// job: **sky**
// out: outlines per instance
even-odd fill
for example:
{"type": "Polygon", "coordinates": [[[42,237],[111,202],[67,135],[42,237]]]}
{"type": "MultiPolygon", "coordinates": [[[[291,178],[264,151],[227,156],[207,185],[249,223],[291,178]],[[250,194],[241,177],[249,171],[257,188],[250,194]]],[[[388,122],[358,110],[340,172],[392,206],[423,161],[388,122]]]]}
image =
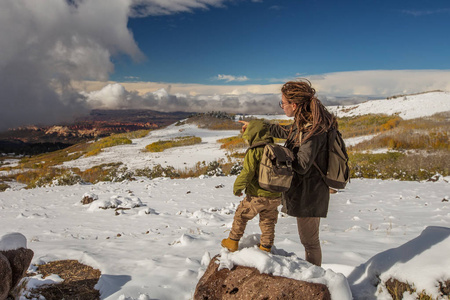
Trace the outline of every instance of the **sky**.
{"type": "Polygon", "coordinates": [[[450,40],[446,38],[450,22],[450,4],[446,1],[421,1],[355,0],[349,1],[237,0],[6,0],[0,2],[0,102],[3,108],[0,114],[0,130],[33,124],[47,124],[69,120],[88,113],[93,108],[146,108],[168,111],[178,110],[199,111],[208,101],[218,99],[222,101],[218,108],[230,112],[267,113],[275,111],[282,83],[301,77],[311,80],[321,100],[328,105],[381,98],[397,94],[437,90],[450,91],[450,40]]]}

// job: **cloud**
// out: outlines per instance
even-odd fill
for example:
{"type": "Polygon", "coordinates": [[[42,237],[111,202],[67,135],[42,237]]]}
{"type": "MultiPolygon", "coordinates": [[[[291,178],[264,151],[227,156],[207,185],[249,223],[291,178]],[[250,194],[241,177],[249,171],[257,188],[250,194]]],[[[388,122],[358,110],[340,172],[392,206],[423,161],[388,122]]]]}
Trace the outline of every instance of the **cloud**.
{"type": "Polygon", "coordinates": [[[159,89],[153,92],[148,92],[142,95],[136,91],[129,91],[121,84],[113,83],[108,85],[97,91],[85,92],[84,95],[90,108],[111,109],[133,108],[134,109],[149,109],[168,112],[173,111],[203,112],[214,111],[223,111],[233,113],[260,113],[283,113],[278,106],[280,98],[280,94],[257,94],[249,92],[235,95],[231,94],[199,94],[193,95],[181,93],[171,94],[164,88],[159,89]]]}
{"type": "Polygon", "coordinates": [[[317,91],[324,95],[329,96],[341,97],[360,96],[375,97],[382,98],[398,94],[424,92],[424,91],[439,90],[450,91],[450,70],[368,70],[366,71],[340,72],[323,74],[316,76],[307,76],[316,88],[317,91]]]}
{"type": "Polygon", "coordinates": [[[49,123],[68,121],[72,118],[87,112],[88,108],[85,97],[73,89],[70,84],[72,80],[107,80],[114,67],[110,57],[117,54],[125,54],[138,61],[144,57],[135,42],[131,33],[127,28],[129,4],[122,0],[73,0],[69,1],[49,0],[39,2],[24,0],[0,1],[0,4],[0,70],[0,99],[2,107],[0,111],[0,130],[23,125],[49,123]]]}
{"type": "Polygon", "coordinates": [[[282,8],[283,7],[278,5],[274,5],[270,7],[269,6],[269,10],[281,10],[282,8]]]}
{"type": "MultiPolygon", "coordinates": [[[[78,88],[89,92],[93,92],[94,98],[87,96],[89,102],[91,106],[97,101],[103,103],[101,107],[112,107],[111,104],[121,108],[129,107],[134,108],[146,108],[165,111],[171,111],[182,110],[203,112],[201,111],[222,110],[235,113],[283,113],[277,108],[282,84],[256,85],[212,85],[142,82],[120,82],[122,92],[114,94],[113,82],[108,83],[111,87],[106,88],[107,83],[98,82],[86,82],[78,84],[78,88]],[[114,101],[105,96],[105,101],[101,100],[103,94],[113,94],[114,101]],[[106,89],[101,93],[95,94],[95,91],[106,89]]],[[[374,99],[381,99],[394,95],[437,90],[450,91],[450,70],[369,70],[365,71],[341,72],[302,76],[310,80],[317,91],[319,97],[325,105],[351,104],[374,99]]],[[[293,78],[283,78],[282,82],[297,79],[293,78]]]]}
{"type": "Polygon", "coordinates": [[[236,81],[240,82],[247,81],[250,79],[246,76],[237,76],[220,74],[214,79],[219,80],[224,80],[226,82],[231,82],[236,81]]]}
{"type": "Polygon", "coordinates": [[[417,17],[426,15],[430,15],[446,13],[450,13],[450,8],[444,8],[444,9],[426,10],[402,10],[402,13],[409,15],[412,15],[417,17]]]}
{"type": "MultiPolygon", "coordinates": [[[[87,113],[93,102],[88,102],[86,95],[71,87],[73,82],[87,80],[106,81],[114,70],[113,57],[124,55],[138,61],[145,59],[127,26],[129,17],[172,14],[216,7],[223,7],[225,3],[233,0],[65,0],[49,0],[43,1],[15,0],[13,1],[0,1],[0,103],[2,107],[0,111],[0,130],[31,124],[48,124],[70,120],[78,115],[87,113]]],[[[114,103],[100,101],[105,105],[126,107],[129,103],[137,103],[132,92],[121,94],[117,87],[111,87],[111,92],[117,92],[114,103]]],[[[99,101],[99,94],[90,101],[99,101]]]]}
{"type": "Polygon", "coordinates": [[[133,0],[130,12],[130,17],[142,17],[151,16],[168,15],[176,13],[187,12],[193,12],[193,10],[201,9],[206,10],[210,7],[224,7],[224,3],[233,1],[231,0],[164,0],[133,0]]]}

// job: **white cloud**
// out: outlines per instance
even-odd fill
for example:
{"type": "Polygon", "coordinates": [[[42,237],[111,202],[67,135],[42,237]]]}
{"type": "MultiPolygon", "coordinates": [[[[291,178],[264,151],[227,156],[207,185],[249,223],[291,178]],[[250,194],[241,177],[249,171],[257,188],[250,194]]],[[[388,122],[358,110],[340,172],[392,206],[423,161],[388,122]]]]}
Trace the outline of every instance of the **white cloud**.
{"type": "Polygon", "coordinates": [[[91,108],[110,109],[132,108],[137,109],[149,109],[161,111],[188,111],[193,112],[224,111],[232,113],[271,113],[275,112],[282,113],[278,106],[280,96],[274,93],[270,94],[245,93],[241,92],[222,94],[213,93],[192,95],[178,92],[174,94],[170,94],[166,88],[160,88],[144,94],[140,94],[136,91],[130,91],[125,88],[124,84],[111,83],[98,90],[84,93],[86,97],[86,101],[91,108]]]}
{"type": "MultiPolygon", "coordinates": [[[[305,75],[303,74],[299,77],[309,79],[320,94],[329,97],[359,97],[382,98],[402,93],[412,93],[436,90],[450,91],[450,70],[367,70],[363,71],[339,72],[313,75],[305,75]]],[[[272,82],[280,82],[276,84],[257,85],[259,84],[229,85],[212,85],[190,84],[143,82],[127,82],[121,83],[127,90],[135,90],[140,94],[144,94],[162,88],[168,89],[169,85],[172,93],[181,93],[191,95],[204,94],[239,95],[251,93],[252,94],[279,94],[283,83],[290,80],[296,80],[296,77],[286,78],[279,79],[272,79],[272,82]]],[[[84,85],[80,84],[78,88],[90,91],[100,89],[107,83],[95,82],[84,82],[84,85]]],[[[227,80],[225,75],[221,75],[223,80],[227,80]]]]}
{"type": "Polygon", "coordinates": [[[73,0],[69,2],[60,0],[33,1],[25,0],[16,0],[12,1],[0,1],[0,67],[0,103],[4,109],[0,110],[0,130],[21,125],[58,122],[88,112],[84,96],[71,88],[70,84],[71,80],[107,80],[114,67],[110,59],[113,55],[121,53],[138,60],[144,57],[127,27],[129,8],[129,2],[122,0],[73,0]]]}
{"type": "Polygon", "coordinates": [[[365,71],[342,72],[323,74],[316,76],[306,76],[311,80],[317,91],[325,95],[344,96],[368,96],[381,98],[397,94],[423,92],[425,91],[438,90],[450,91],[450,70],[369,70],[365,71]]]}
{"type": "Polygon", "coordinates": [[[231,82],[236,81],[240,82],[247,81],[250,79],[246,76],[238,76],[228,75],[220,74],[214,79],[219,80],[224,80],[226,82],[231,82]]]}
{"type": "Polygon", "coordinates": [[[402,13],[409,15],[412,15],[416,17],[427,15],[441,14],[444,13],[450,13],[450,9],[448,8],[444,8],[444,9],[426,10],[402,10],[402,13]]]}
{"type": "MultiPolygon", "coordinates": [[[[87,91],[93,92],[104,89],[103,93],[93,93],[88,97],[90,105],[94,105],[96,100],[102,103],[101,107],[110,107],[112,103],[122,108],[126,107],[133,108],[148,108],[166,111],[176,110],[199,111],[205,111],[223,109],[230,112],[261,113],[280,112],[276,104],[279,100],[282,83],[263,85],[212,85],[190,84],[145,82],[124,82],[120,84],[127,97],[120,93],[112,93],[119,87],[103,89],[107,84],[111,85],[115,83],[91,82],[78,83],[78,88],[87,91]],[[162,89],[166,92],[164,97],[160,97],[162,89]],[[100,96],[105,94],[112,94],[112,96],[105,96],[103,100],[100,96]],[[114,102],[110,97],[117,98],[114,102]]],[[[319,97],[326,105],[339,104],[349,104],[372,99],[381,99],[394,95],[437,90],[450,91],[450,70],[368,70],[366,71],[342,72],[315,75],[311,76],[301,76],[308,78],[316,89],[319,97]]],[[[297,78],[286,78],[281,81],[295,80],[297,78]]]]}
{"type": "Polygon", "coordinates": [[[206,10],[210,7],[224,7],[224,3],[233,1],[231,0],[133,0],[131,9],[129,14],[133,17],[139,17],[163,15],[168,15],[176,13],[185,12],[192,12],[193,10],[200,9],[206,10]]]}

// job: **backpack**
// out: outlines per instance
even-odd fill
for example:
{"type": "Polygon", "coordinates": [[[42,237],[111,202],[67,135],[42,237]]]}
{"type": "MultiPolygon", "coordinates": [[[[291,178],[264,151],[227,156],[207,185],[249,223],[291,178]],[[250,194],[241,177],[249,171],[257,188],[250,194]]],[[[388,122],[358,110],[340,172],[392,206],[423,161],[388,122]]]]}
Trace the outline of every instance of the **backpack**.
{"type": "Polygon", "coordinates": [[[349,176],[350,172],[348,164],[348,156],[345,144],[340,132],[336,129],[332,129],[327,132],[328,139],[327,143],[328,147],[328,165],[326,174],[324,174],[315,161],[313,165],[317,168],[326,184],[330,187],[336,189],[343,189],[350,180],[349,176]]]}
{"type": "Polygon", "coordinates": [[[260,164],[258,182],[261,188],[273,192],[286,192],[290,187],[294,171],[292,165],[294,158],[292,151],[285,147],[277,144],[267,143],[257,143],[248,148],[249,149],[264,146],[263,153],[260,164]]]}

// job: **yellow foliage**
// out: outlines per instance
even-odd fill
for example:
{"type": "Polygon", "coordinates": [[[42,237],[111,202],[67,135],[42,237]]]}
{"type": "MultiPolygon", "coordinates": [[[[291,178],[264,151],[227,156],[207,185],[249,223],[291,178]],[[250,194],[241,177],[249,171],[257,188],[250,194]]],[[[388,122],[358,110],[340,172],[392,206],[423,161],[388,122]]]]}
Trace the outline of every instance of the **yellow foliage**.
{"type": "Polygon", "coordinates": [[[246,140],[240,136],[233,136],[235,137],[231,137],[217,140],[217,142],[222,143],[221,147],[219,148],[224,149],[231,151],[248,147],[248,144],[246,140]]]}
{"type": "Polygon", "coordinates": [[[161,152],[168,148],[184,146],[192,145],[201,143],[202,142],[201,138],[193,136],[187,136],[185,137],[181,137],[170,140],[160,140],[151,144],[150,144],[145,147],[145,151],[152,152],[161,152]]]}

